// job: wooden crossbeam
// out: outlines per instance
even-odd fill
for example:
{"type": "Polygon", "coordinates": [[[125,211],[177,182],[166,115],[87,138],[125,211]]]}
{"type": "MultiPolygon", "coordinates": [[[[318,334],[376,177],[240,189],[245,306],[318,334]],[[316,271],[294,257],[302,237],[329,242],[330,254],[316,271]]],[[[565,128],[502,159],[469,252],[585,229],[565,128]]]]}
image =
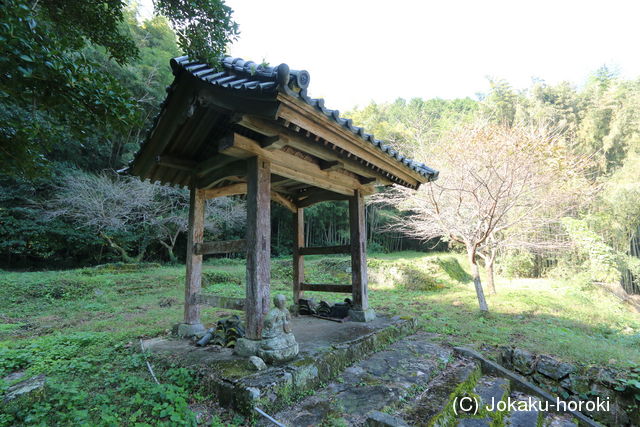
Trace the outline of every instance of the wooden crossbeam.
{"type": "Polygon", "coordinates": [[[359,177],[358,180],[363,184],[369,184],[375,182],[376,180],[375,178],[363,177],[359,177]]]}
{"type": "Polygon", "coordinates": [[[359,136],[339,125],[323,115],[318,115],[312,106],[287,95],[279,94],[277,99],[282,102],[277,113],[279,117],[328,141],[346,152],[358,157],[364,161],[373,164],[390,173],[400,178],[412,186],[416,186],[429,180],[399,162],[380,150],[369,148],[359,136]]]}
{"type": "Polygon", "coordinates": [[[197,187],[207,189],[212,187],[230,177],[235,176],[246,176],[246,162],[242,160],[237,160],[222,167],[211,171],[198,180],[197,187]]]}
{"type": "Polygon", "coordinates": [[[196,165],[194,171],[198,176],[202,176],[216,169],[218,169],[229,164],[236,160],[235,158],[228,156],[218,154],[212,157],[202,161],[196,165]]]}
{"type": "MultiPolygon", "coordinates": [[[[343,169],[344,167],[344,163],[340,161],[335,160],[329,161],[322,160],[320,163],[320,168],[323,170],[332,170],[343,169]]],[[[370,181],[372,182],[375,181],[375,178],[370,178],[374,181],[370,181]]]]}
{"type": "Polygon", "coordinates": [[[237,298],[227,297],[210,294],[197,294],[195,298],[196,303],[206,305],[212,307],[243,311],[245,306],[245,298],[237,298]]]}
{"type": "Polygon", "coordinates": [[[237,195],[242,194],[246,194],[247,190],[247,183],[238,183],[226,186],[203,190],[204,198],[209,199],[226,196],[237,195]]]}
{"type": "Polygon", "coordinates": [[[311,141],[301,135],[267,120],[254,116],[244,115],[239,124],[256,132],[261,133],[267,133],[271,135],[282,135],[288,138],[288,145],[297,149],[315,156],[328,162],[337,161],[343,163],[341,167],[356,174],[366,177],[375,177],[379,180],[380,184],[388,185],[393,182],[370,168],[365,166],[358,162],[353,158],[349,160],[329,149],[321,143],[311,141]]]}
{"type": "Polygon", "coordinates": [[[341,245],[339,246],[313,247],[303,247],[299,248],[300,255],[310,255],[333,254],[342,254],[351,252],[351,245],[341,245]]]}
{"type": "Polygon", "coordinates": [[[288,138],[280,135],[274,136],[268,136],[263,138],[260,142],[261,148],[271,151],[278,150],[282,148],[288,144],[288,138]]]}
{"type": "MultiPolygon", "coordinates": [[[[226,196],[239,195],[247,193],[247,183],[237,183],[221,187],[203,190],[203,195],[205,199],[209,199],[226,196]]],[[[278,203],[294,213],[298,209],[294,202],[283,195],[275,191],[271,191],[271,200],[278,203]]]]}
{"type": "Polygon", "coordinates": [[[191,172],[196,168],[197,164],[196,162],[191,160],[179,158],[173,156],[163,155],[156,157],[156,162],[158,165],[175,169],[191,172]]]}
{"type": "Polygon", "coordinates": [[[340,293],[352,293],[352,285],[321,284],[317,284],[301,283],[300,289],[303,291],[333,292],[340,293]]]}
{"type": "Polygon", "coordinates": [[[240,252],[245,252],[247,247],[247,242],[243,239],[238,240],[224,241],[212,242],[196,243],[194,246],[194,252],[196,255],[215,254],[235,253],[240,252]]]}
{"type": "Polygon", "coordinates": [[[323,171],[318,165],[298,157],[292,154],[281,151],[276,152],[265,150],[256,141],[239,134],[234,134],[234,145],[221,151],[222,154],[228,155],[240,158],[247,158],[259,156],[271,162],[271,173],[307,184],[349,196],[353,195],[354,189],[358,189],[365,194],[373,193],[374,188],[362,185],[356,178],[334,171],[323,171]]]}
{"type": "Polygon", "coordinates": [[[323,201],[333,200],[348,200],[350,197],[343,195],[328,191],[322,190],[310,192],[310,194],[303,199],[297,201],[296,204],[299,208],[304,208],[323,201]]]}
{"type": "Polygon", "coordinates": [[[271,191],[271,200],[276,202],[283,206],[292,212],[296,212],[297,208],[295,204],[289,199],[283,195],[275,191],[271,191]]]}

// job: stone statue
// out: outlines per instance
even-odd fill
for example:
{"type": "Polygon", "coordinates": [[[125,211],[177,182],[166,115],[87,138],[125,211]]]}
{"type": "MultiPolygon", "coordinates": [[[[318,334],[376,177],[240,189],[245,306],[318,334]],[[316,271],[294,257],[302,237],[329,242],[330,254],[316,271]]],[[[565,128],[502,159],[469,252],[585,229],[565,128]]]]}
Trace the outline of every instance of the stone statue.
{"type": "Polygon", "coordinates": [[[258,352],[258,356],[268,363],[275,364],[288,361],[292,359],[298,354],[299,348],[292,331],[291,324],[291,315],[285,307],[286,299],[284,295],[279,294],[274,297],[274,303],[275,307],[270,310],[264,320],[262,335],[262,340],[258,352]]]}

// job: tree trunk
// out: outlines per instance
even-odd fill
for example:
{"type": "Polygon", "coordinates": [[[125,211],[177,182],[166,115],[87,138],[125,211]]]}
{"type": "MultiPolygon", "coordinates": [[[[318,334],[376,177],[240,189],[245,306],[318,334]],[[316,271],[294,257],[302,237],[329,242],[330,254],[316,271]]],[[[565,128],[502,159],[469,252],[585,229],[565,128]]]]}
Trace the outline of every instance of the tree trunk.
{"type": "Polygon", "coordinates": [[[169,244],[163,241],[159,241],[161,242],[159,243],[167,249],[167,253],[171,264],[177,264],[178,260],[173,251],[174,245],[169,244]]]}
{"type": "Polygon", "coordinates": [[[494,274],[494,263],[495,259],[493,257],[489,257],[486,261],[486,269],[488,278],[487,283],[488,288],[490,296],[491,295],[495,295],[496,293],[494,274]]]}
{"type": "Polygon", "coordinates": [[[100,233],[100,236],[104,238],[112,248],[117,250],[119,252],[122,259],[125,263],[135,263],[136,261],[135,259],[131,257],[127,254],[126,250],[117,244],[107,235],[103,233],[100,233]]]}
{"type": "Polygon", "coordinates": [[[476,259],[475,248],[469,248],[468,246],[467,250],[469,261],[471,266],[473,279],[476,292],[479,304],[480,311],[483,313],[487,313],[489,310],[485,297],[480,277],[479,270],[476,259]]]}

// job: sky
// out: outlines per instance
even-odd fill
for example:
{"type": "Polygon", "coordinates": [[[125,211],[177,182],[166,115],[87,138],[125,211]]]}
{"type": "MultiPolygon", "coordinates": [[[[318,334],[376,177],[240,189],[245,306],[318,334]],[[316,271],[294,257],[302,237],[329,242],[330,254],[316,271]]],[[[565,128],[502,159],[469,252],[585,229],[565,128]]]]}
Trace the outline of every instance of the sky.
{"type": "MultiPolygon", "coordinates": [[[[229,47],[229,54],[258,62],[264,60],[273,66],[286,62],[292,69],[305,69],[312,75],[308,93],[314,97],[324,97],[328,107],[345,111],[374,101],[379,103],[392,101],[399,97],[446,98],[472,97],[489,90],[488,77],[505,79],[518,89],[527,89],[534,78],[553,84],[567,80],[579,86],[584,83],[590,74],[605,64],[627,78],[640,77],[640,24],[640,2],[636,0],[619,1],[525,0],[397,0],[389,1],[367,0],[225,0],[234,10],[234,17],[240,28],[240,38],[229,47]]],[[[148,11],[151,0],[143,0],[143,5],[148,11]]]]}

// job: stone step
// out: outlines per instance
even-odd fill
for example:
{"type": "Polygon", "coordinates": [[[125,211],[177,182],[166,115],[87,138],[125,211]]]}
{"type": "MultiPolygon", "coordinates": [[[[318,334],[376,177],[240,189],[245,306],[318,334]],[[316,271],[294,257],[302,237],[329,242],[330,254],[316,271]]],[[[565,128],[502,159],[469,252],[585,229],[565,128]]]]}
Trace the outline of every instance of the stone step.
{"type": "Polygon", "coordinates": [[[510,382],[504,378],[486,375],[483,375],[478,381],[474,389],[475,394],[477,394],[480,399],[480,403],[481,407],[489,406],[493,407],[499,402],[505,399],[510,393],[510,382]]]}
{"type": "Polygon", "coordinates": [[[561,414],[547,413],[544,417],[542,421],[542,427],[578,427],[578,423],[574,421],[573,417],[569,414],[561,414]]]}
{"type": "MultiPolygon", "coordinates": [[[[465,389],[472,390],[475,384],[479,370],[478,365],[474,362],[461,358],[457,358],[449,364],[445,370],[431,381],[426,388],[414,401],[409,403],[401,412],[403,418],[411,425],[455,425],[455,419],[459,418],[452,412],[453,399],[465,389]]],[[[472,423],[474,421],[464,421],[472,423]]]]}
{"type": "Polygon", "coordinates": [[[514,392],[510,395],[510,399],[517,402],[524,402],[522,403],[516,403],[518,408],[528,407],[532,409],[522,410],[519,409],[511,412],[504,417],[504,426],[517,427],[536,427],[543,418],[546,413],[541,412],[534,408],[538,405],[539,407],[540,398],[532,396],[519,392],[514,392]]]}
{"type": "MultiPolygon", "coordinates": [[[[356,363],[344,370],[342,374],[323,388],[289,408],[272,415],[278,421],[289,426],[301,426],[335,424],[358,425],[383,425],[384,420],[393,420],[399,426],[405,424],[394,412],[401,403],[413,398],[430,385],[433,380],[442,372],[452,358],[452,350],[432,342],[430,334],[419,333],[401,340],[384,350],[374,354],[368,358],[356,363]]],[[[461,375],[456,375],[450,380],[451,385],[460,383],[461,375]]],[[[445,395],[448,398],[450,391],[445,395]]]]}

